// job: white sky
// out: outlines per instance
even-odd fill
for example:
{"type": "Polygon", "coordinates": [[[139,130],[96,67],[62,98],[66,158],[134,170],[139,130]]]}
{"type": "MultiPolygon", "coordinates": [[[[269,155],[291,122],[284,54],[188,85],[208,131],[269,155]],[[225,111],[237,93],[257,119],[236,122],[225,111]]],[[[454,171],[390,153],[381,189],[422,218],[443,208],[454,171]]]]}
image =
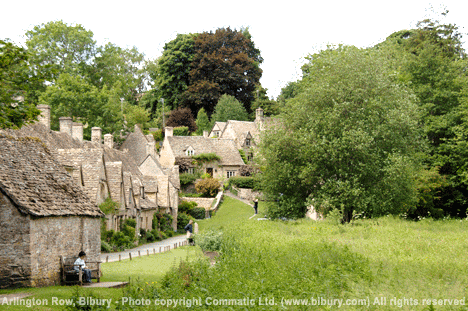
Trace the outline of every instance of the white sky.
{"type": "Polygon", "coordinates": [[[161,55],[164,44],[175,38],[177,33],[193,33],[214,30],[220,27],[229,27],[234,28],[249,27],[252,38],[264,59],[261,83],[267,89],[270,97],[276,97],[285,83],[299,79],[304,56],[317,51],[328,44],[348,44],[360,47],[367,47],[382,41],[393,32],[414,27],[417,22],[428,16],[435,16],[430,10],[431,6],[439,13],[445,6],[450,12],[445,22],[458,25],[462,33],[468,32],[468,0],[426,1],[413,0],[375,1],[332,1],[299,1],[295,0],[283,1],[270,1],[242,0],[232,1],[180,0],[148,1],[136,0],[123,2],[96,0],[67,1],[33,0],[15,0],[2,2],[2,16],[0,20],[0,38],[9,38],[18,44],[24,43],[23,34],[34,26],[51,21],[62,20],[68,24],[81,24],[87,29],[93,31],[95,40],[100,45],[110,42],[122,47],[136,47],[149,58],[155,58],[161,55]]]}

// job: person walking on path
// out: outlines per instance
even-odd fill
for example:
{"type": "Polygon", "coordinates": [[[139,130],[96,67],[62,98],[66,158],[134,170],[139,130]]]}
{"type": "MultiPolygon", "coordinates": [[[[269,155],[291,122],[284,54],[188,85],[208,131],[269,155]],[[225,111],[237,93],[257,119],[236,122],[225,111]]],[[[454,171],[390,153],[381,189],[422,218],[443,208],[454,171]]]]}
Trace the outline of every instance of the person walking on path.
{"type": "Polygon", "coordinates": [[[184,227],[184,229],[187,233],[187,238],[190,245],[194,245],[193,236],[193,220],[190,220],[188,224],[184,227]]]}
{"type": "Polygon", "coordinates": [[[258,214],[258,199],[256,199],[258,198],[254,199],[254,205],[253,205],[255,212],[255,214],[258,214]]]}

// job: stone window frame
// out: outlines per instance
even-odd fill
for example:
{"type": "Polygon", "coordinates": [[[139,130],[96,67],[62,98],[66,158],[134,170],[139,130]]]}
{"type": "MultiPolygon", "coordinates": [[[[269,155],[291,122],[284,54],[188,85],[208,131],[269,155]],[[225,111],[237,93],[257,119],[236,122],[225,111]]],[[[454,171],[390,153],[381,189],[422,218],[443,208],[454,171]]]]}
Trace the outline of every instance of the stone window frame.
{"type": "Polygon", "coordinates": [[[236,176],[236,171],[227,171],[226,173],[228,174],[226,175],[228,179],[229,178],[235,176],[236,176]]]}

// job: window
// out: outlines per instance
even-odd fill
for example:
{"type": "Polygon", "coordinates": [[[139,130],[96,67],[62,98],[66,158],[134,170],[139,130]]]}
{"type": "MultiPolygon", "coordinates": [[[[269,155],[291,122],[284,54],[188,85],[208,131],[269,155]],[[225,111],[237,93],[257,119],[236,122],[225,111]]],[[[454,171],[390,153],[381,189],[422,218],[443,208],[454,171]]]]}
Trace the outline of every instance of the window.
{"type": "Polygon", "coordinates": [[[194,174],[194,168],[188,168],[187,171],[187,173],[192,174],[194,174]]]}
{"type": "Polygon", "coordinates": [[[189,147],[186,151],[186,155],[188,156],[192,156],[194,155],[194,151],[192,147],[189,147]]]}
{"type": "Polygon", "coordinates": [[[229,178],[235,176],[235,171],[227,171],[227,178],[229,178]]]}
{"type": "Polygon", "coordinates": [[[252,145],[251,144],[251,140],[250,139],[246,139],[245,141],[245,145],[248,146],[252,145]]]}
{"type": "Polygon", "coordinates": [[[253,159],[253,155],[250,151],[247,156],[247,160],[250,161],[254,160],[253,159]]]}

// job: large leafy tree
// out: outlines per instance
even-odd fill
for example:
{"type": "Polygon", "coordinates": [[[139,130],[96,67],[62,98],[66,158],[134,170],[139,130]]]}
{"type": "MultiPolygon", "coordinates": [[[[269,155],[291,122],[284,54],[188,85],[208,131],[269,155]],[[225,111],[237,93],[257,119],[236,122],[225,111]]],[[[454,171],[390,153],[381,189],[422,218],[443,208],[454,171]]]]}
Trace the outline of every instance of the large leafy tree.
{"type": "Polygon", "coordinates": [[[425,134],[429,140],[431,148],[427,154],[426,162],[433,169],[437,168],[447,179],[448,183],[442,184],[438,190],[440,198],[436,197],[431,204],[454,216],[465,216],[466,206],[468,199],[467,184],[463,176],[465,163],[464,153],[460,147],[464,142],[465,137],[463,128],[466,121],[464,104],[464,98],[468,84],[468,77],[466,71],[468,64],[461,40],[461,35],[455,25],[449,24],[442,24],[435,20],[428,19],[419,22],[416,29],[400,31],[393,34],[379,47],[383,49],[394,51],[393,55],[397,61],[394,66],[399,72],[401,80],[407,83],[417,96],[422,112],[420,121],[424,128],[425,134]]]}
{"type": "Polygon", "coordinates": [[[175,109],[182,106],[181,100],[181,96],[187,88],[189,84],[189,74],[194,55],[194,40],[197,36],[194,34],[178,34],[176,38],[168,43],[165,44],[162,55],[153,66],[150,66],[150,75],[154,82],[159,98],[164,98],[166,105],[175,109]]]}
{"type": "Polygon", "coordinates": [[[24,49],[13,44],[12,42],[0,40],[0,128],[19,128],[26,123],[35,119],[39,112],[35,107],[34,102],[34,90],[32,86],[43,83],[38,76],[32,75],[28,61],[29,57],[28,53],[24,49]]]}
{"type": "Polygon", "coordinates": [[[422,142],[418,125],[419,112],[414,95],[397,80],[385,54],[376,50],[365,50],[352,47],[340,47],[335,49],[331,48],[309,57],[309,62],[303,68],[304,78],[298,84],[295,97],[287,100],[279,121],[264,134],[261,144],[263,190],[275,203],[270,206],[269,212],[271,216],[296,218],[304,216],[307,204],[311,204],[324,213],[334,208],[342,211],[344,221],[349,221],[354,213],[364,213],[369,216],[408,212],[415,208],[417,200],[417,188],[415,177],[421,169],[416,156],[422,142]]]}
{"type": "Polygon", "coordinates": [[[54,21],[48,23],[35,26],[32,30],[26,32],[26,44],[28,49],[33,52],[33,57],[32,61],[39,66],[49,65],[49,72],[53,80],[57,79],[61,73],[77,74],[84,75],[88,66],[90,66],[94,57],[96,48],[92,31],[86,30],[81,24],[72,25],[68,25],[62,21],[54,21]]]}
{"type": "Polygon", "coordinates": [[[66,116],[73,117],[75,122],[79,122],[85,124],[84,134],[85,138],[89,139],[91,134],[91,127],[97,126],[102,128],[105,133],[117,133],[123,126],[123,117],[121,111],[121,107],[120,96],[117,89],[109,89],[105,86],[101,89],[99,89],[84,78],[74,75],[62,73],[54,85],[50,86],[40,97],[39,104],[47,104],[51,106],[51,126],[54,130],[59,128],[59,117],[66,116]]]}
{"type": "Polygon", "coordinates": [[[217,122],[226,122],[229,120],[248,121],[248,114],[243,105],[234,97],[230,95],[224,94],[219,99],[211,118],[212,123],[217,122]]]}
{"type": "Polygon", "coordinates": [[[190,107],[193,111],[197,111],[203,106],[210,116],[220,96],[226,94],[233,96],[242,103],[247,111],[251,113],[251,104],[254,99],[254,94],[255,88],[261,77],[262,71],[259,67],[263,60],[260,55],[260,51],[255,46],[247,29],[243,31],[232,30],[229,28],[220,28],[214,32],[207,32],[200,34],[196,37],[194,45],[195,53],[191,66],[189,77],[190,83],[184,94],[184,104],[190,107]]]}

